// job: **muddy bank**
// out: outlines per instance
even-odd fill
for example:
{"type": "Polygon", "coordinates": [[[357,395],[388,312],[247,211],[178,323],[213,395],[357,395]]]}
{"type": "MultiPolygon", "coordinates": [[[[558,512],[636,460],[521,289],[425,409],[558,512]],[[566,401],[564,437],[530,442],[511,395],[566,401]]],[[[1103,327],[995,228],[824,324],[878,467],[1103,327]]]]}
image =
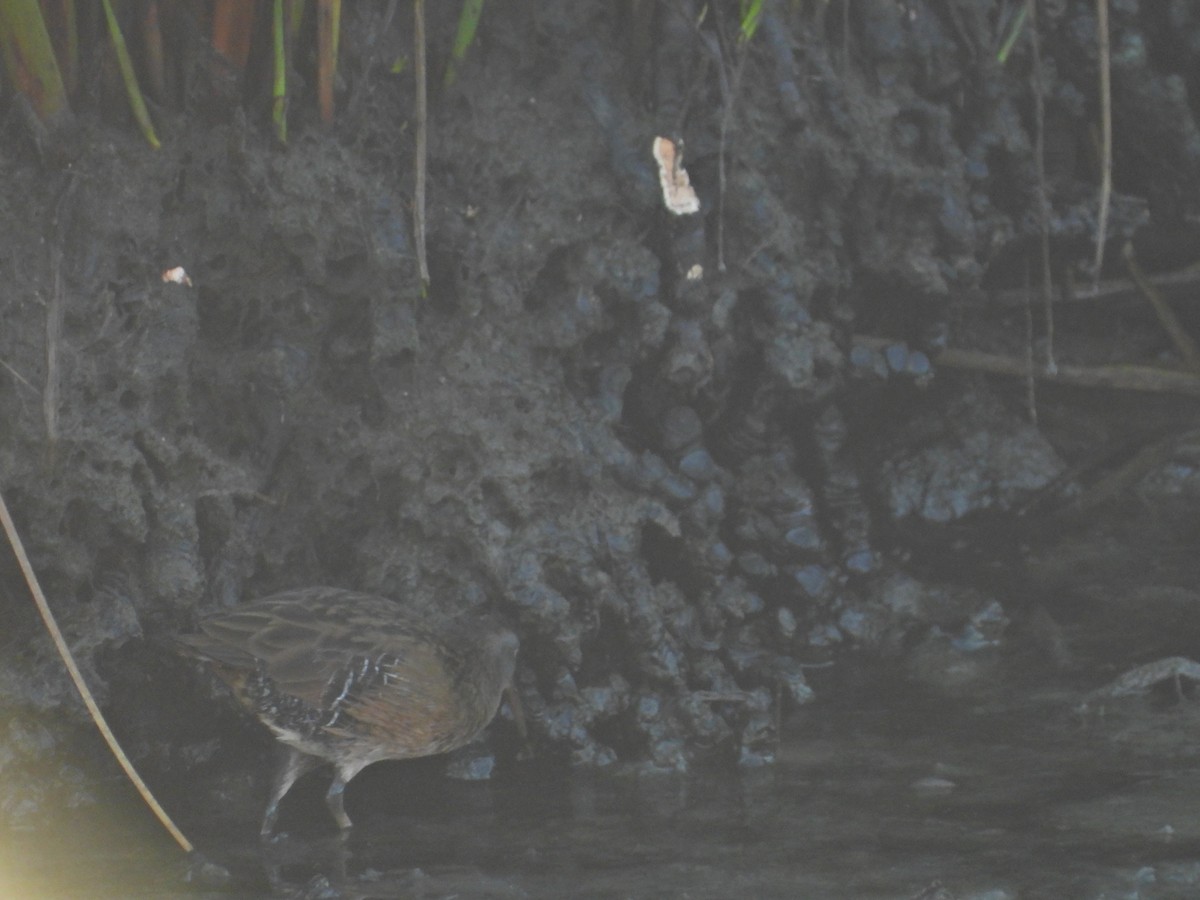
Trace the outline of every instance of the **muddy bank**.
{"type": "MultiPolygon", "coordinates": [[[[1002,690],[1012,669],[1096,683],[1195,635],[1192,597],[1160,591],[1142,641],[1128,641],[1128,587],[1189,587],[1195,466],[1184,433],[1196,409],[1187,398],[1041,386],[1031,404],[1025,383],[937,367],[947,345],[1041,360],[1049,338],[1038,306],[1007,305],[1015,290],[1038,298],[1043,223],[1059,283],[1089,261],[1098,205],[1089,127],[1097,120],[1094,4],[1047,4],[1039,26],[1046,217],[1040,215],[1033,46],[1023,39],[1003,66],[994,57],[1011,22],[1007,3],[879,3],[771,9],[742,56],[728,10],[695,28],[669,3],[639,13],[602,3],[493,9],[458,86],[434,102],[429,191],[430,290],[418,288],[411,236],[411,81],[347,54],[347,110],[330,130],[300,120],[288,148],[277,147],[259,110],[189,109],[164,122],[162,151],[145,148],[118,108],[89,111],[72,165],[55,169],[17,128],[2,138],[0,484],[74,646],[135,756],[162,780],[265,750],[265,742],[157,642],[205,610],[290,587],[328,583],[455,610],[487,605],[513,621],[523,640],[518,677],[538,752],[545,760],[683,771],[698,758],[755,766],[776,757],[779,722],[864,658],[889,658],[907,678],[955,693],[1002,690]],[[677,218],[663,210],[650,144],[657,134],[680,139],[702,211],[677,218]],[[163,283],[161,270],[183,264],[194,286],[163,283]],[[1141,470],[1124,468],[1146,446],[1159,448],[1141,470]]],[[[1109,276],[1128,238],[1151,274],[1189,264],[1200,144],[1194,118],[1200,16],[1178,3],[1113,9],[1115,173],[1109,276]]],[[[79,709],[34,620],[12,558],[3,560],[7,649],[0,672],[8,717],[4,817],[10,824],[35,823],[47,805],[86,801],[99,753],[78,747],[79,709]]],[[[1052,345],[1059,363],[1164,361],[1172,346],[1132,289],[1099,307],[1062,304],[1052,345]]],[[[349,35],[379,27],[382,10],[353,9],[349,35]]],[[[454,23],[438,10],[430,29],[443,53],[454,23]]],[[[494,746],[510,758],[516,743],[502,722],[494,746]]]]}

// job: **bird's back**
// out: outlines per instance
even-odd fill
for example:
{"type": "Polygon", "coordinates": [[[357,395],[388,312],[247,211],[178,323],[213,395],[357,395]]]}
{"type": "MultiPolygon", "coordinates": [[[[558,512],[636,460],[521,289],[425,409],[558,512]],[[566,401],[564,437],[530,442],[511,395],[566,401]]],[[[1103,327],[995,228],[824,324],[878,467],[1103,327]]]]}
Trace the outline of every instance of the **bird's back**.
{"type": "Polygon", "coordinates": [[[231,687],[236,697],[282,740],[310,754],[336,760],[340,754],[352,754],[372,760],[417,757],[450,750],[471,740],[491,719],[512,676],[517,646],[515,635],[491,620],[444,620],[413,614],[387,598],[330,588],[312,588],[281,593],[202,619],[199,633],[178,638],[185,652],[208,662],[231,687]]]}

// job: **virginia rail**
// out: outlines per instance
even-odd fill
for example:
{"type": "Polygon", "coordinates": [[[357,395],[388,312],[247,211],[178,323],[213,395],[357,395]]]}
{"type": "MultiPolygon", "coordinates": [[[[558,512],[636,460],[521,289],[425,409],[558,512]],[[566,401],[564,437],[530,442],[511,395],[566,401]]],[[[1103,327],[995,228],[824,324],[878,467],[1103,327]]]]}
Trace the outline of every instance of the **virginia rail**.
{"type": "Polygon", "coordinates": [[[275,774],[262,824],[263,835],[273,833],[280,802],[298,778],[323,762],[333,763],[334,777],[325,801],[341,829],[352,826],[342,804],[345,785],[366,766],[381,760],[417,758],[450,751],[472,741],[492,720],[507,688],[519,726],[523,725],[511,687],[519,641],[512,631],[487,618],[444,620],[416,616],[386,598],[333,588],[320,587],[282,592],[200,620],[200,634],[178,636],[181,652],[204,661],[229,685],[238,700],[273,732],[286,752],[275,774]]]}

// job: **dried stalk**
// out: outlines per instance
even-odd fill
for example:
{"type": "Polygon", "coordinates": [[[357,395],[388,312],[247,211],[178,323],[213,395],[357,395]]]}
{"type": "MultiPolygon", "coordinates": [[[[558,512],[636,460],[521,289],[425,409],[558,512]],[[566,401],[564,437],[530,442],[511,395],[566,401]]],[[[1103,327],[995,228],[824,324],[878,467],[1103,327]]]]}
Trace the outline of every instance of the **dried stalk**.
{"type": "Polygon", "coordinates": [[[1094,281],[1098,283],[1102,268],[1112,187],[1112,114],[1110,44],[1108,12],[1108,0],[1096,0],[1097,12],[1097,36],[1099,63],[1099,81],[1101,116],[1101,182],[1094,266],[1094,281]]]}
{"type": "Polygon", "coordinates": [[[423,291],[430,281],[426,250],[426,193],[427,131],[426,36],[424,0],[414,0],[414,60],[416,119],[414,214],[414,230],[419,276],[423,291]]]}
{"type": "Polygon", "coordinates": [[[171,819],[155,798],[123,751],[105,719],[80,670],[54,617],[28,557],[4,499],[0,494],[0,522],[14,553],[44,624],[51,637],[62,660],[93,721],[116,759],[145,802],[180,847],[187,853],[193,852],[193,846],[171,819]]]}
{"type": "Polygon", "coordinates": [[[1042,278],[1042,297],[1044,306],[1046,357],[1046,367],[1052,374],[1056,368],[1054,345],[1053,293],[1049,242],[1049,227],[1050,210],[1046,186],[1044,138],[1045,134],[1045,115],[1043,91],[1043,72],[1041,63],[1040,42],[1036,12],[1036,0],[1026,0],[1032,52],[1036,129],[1035,159],[1037,175],[1037,190],[1038,214],[1041,248],[1042,278]]]}
{"type": "MultiPolygon", "coordinates": [[[[1190,372],[1138,365],[1123,365],[1085,366],[1061,365],[1054,371],[1038,370],[1033,373],[1041,381],[1085,387],[1178,394],[1200,398],[1200,377],[1190,372]]],[[[1028,367],[1024,359],[976,351],[948,348],[938,354],[934,360],[936,366],[1025,378],[1028,374],[1028,367]]]]}
{"type": "Polygon", "coordinates": [[[1137,262],[1132,242],[1125,242],[1123,256],[1131,277],[1153,309],[1160,323],[1183,360],[1192,371],[1200,373],[1200,350],[1177,318],[1160,291],[1150,282],[1137,262]]]}

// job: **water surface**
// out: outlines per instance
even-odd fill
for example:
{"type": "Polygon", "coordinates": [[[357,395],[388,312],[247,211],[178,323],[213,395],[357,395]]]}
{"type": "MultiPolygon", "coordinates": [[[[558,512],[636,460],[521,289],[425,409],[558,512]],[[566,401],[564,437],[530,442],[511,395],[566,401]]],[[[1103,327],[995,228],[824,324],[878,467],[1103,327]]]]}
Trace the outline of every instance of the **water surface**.
{"type": "Polygon", "coordinates": [[[489,782],[456,782],[441,777],[436,762],[381,764],[353,781],[346,803],[358,826],[345,841],[335,836],[320,801],[325,782],[315,775],[299,786],[281,821],[290,833],[261,848],[255,834],[264,785],[253,781],[198,820],[191,810],[190,832],[208,857],[230,869],[231,881],[220,891],[182,880],[180,856],[156,833],[132,801],[79,812],[53,829],[8,835],[0,866],[12,883],[8,896],[559,898],[563,897],[796,898],[1192,898],[1200,896],[1200,764],[1192,750],[1200,719],[1191,703],[1137,698],[1083,717],[1074,711],[1076,695],[1066,689],[980,702],[950,701],[897,692],[806,708],[786,723],[774,766],[745,770],[714,765],[681,776],[570,770],[533,761],[500,773],[489,782]]]}

